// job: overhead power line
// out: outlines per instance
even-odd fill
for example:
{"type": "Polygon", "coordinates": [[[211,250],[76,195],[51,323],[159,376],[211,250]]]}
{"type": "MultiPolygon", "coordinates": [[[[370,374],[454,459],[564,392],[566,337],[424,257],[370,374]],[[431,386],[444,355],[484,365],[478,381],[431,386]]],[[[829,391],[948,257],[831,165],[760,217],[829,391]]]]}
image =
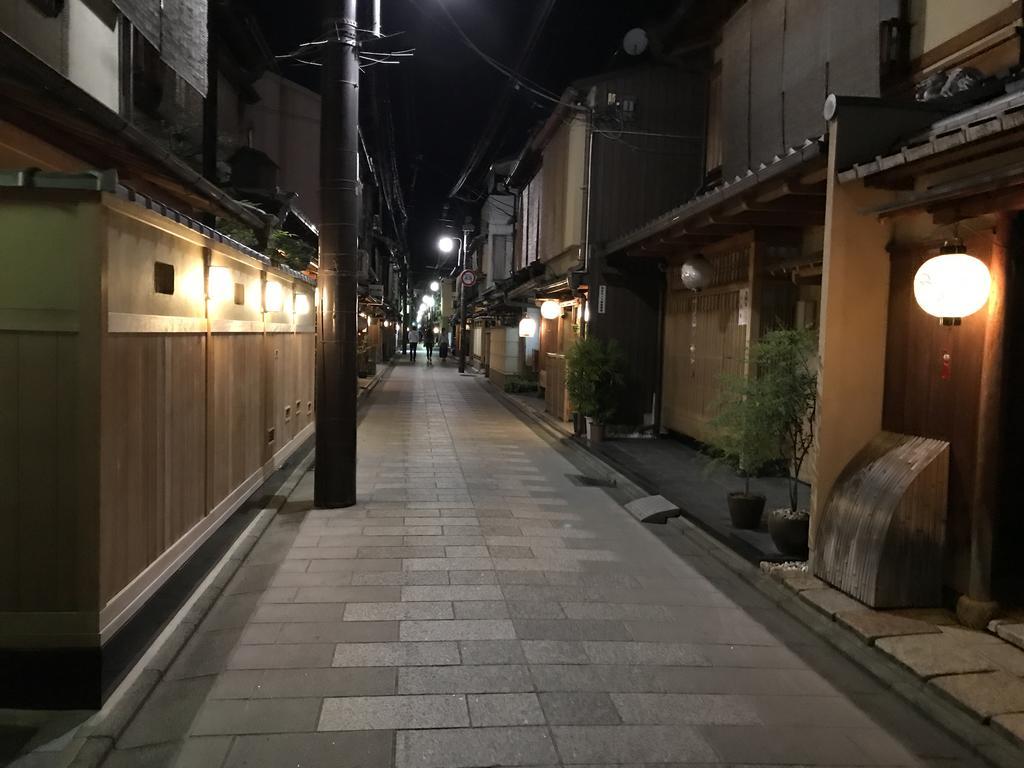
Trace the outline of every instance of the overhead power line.
{"type": "MultiPolygon", "coordinates": [[[[471,152],[457,180],[449,192],[449,198],[458,195],[489,149],[500,127],[509,105],[513,92],[513,83],[517,83],[521,73],[525,68],[557,0],[544,0],[533,19],[529,36],[526,44],[521,52],[514,72],[509,77],[495,107],[492,109],[488,123],[471,152]]],[[[445,12],[458,29],[456,22],[445,8],[445,12]]],[[[468,37],[459,29],[460,34],[468,41],[468,37]]],[[[437,0],[438,4],[444,7],[442,0],[437,0]]],[[[473,46],[474,50],[480,51],[473,46]]]]}

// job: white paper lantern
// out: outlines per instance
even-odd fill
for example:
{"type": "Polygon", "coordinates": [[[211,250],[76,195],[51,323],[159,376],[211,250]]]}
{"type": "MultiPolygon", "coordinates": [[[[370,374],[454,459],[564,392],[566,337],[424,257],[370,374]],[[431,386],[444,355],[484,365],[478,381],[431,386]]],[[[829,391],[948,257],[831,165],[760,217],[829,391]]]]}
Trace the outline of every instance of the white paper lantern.
{"type": "Polygon", "coordinates": [[[929,314],[939,318],[947,325],[959,324],[960,319],[979,311],[988,303],[991,286],[991,277],[987,266],[982,261],[965,253],[962,244],[943,245],[942,252],[924,263],[916,273],[914,281],[914,296],[920,307],[929,314]]]}
{"type": "Polygon", "coordinates": [[[551,300],[546,300],[541,304],[540,311],[542,316],[546,319],[551,320],[559,318],[563,312],[560,305],[557,301],[551,300]]]}
{"type": "Polygon", "coordinates": [[[707,259],[698,254],[687,259],[680,269],[680,278],[683,286],[692,291],[700,291],[709,286],[713,275],[713,267],[707,259]]]}
{"type": "Polygon", "coordinates": [[[519,323],[519,336],[522,338],[532,338],[536,335],[537,325],[536,320],[530,317],[523,317],[519,323]]]}

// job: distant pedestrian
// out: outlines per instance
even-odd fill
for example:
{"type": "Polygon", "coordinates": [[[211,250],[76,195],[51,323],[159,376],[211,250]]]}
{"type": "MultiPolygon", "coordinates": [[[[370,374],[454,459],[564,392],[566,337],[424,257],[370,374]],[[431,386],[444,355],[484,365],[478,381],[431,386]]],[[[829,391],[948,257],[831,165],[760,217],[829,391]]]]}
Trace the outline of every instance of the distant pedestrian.
{"type": "Polygon", "coordinates": [[[414,328],[411,328],[408,332],[407,337],[409,348],[409,355],[410,361],[414,363],[416,358],[417,348],[420,338],[418,331],[414,328]]]}
{"type": "Polygon", "coordinates": [[[428,327],[424,331],[422,335],[423,342],[425,346],[428,364],[432,364],[433,349],[435,344],[435,336],[432,328],[428,327]]]}
{"type": "Polygon", "coordinates": [[[438,347],[439,351],[439,355],[443,363],[445,361],[448,355],[449,351],[449,346],[447,338],[447,334],[443,334],[438,347]]]}

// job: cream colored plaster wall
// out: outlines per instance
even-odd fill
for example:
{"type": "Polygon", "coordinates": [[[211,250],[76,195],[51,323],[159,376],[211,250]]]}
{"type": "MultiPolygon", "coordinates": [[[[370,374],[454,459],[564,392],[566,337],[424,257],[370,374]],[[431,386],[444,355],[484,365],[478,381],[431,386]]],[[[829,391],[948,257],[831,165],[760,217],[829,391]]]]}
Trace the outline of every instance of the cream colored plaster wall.
{"type": "Polygon", "coordinates": [[[1020,0],[912,0],[910,13],[912,26],[911,39],[911,58],[915,59],[1012,5],[1018,5],[1020,0]]]}
{"type": "Polygon", "coordinates": [[[821,308],[818,444],[815,460],[816,476],[812,489],[812,558],[814,533],[837,476],[858,451],[882,429],[889,276],[888,227],[863,211],[891,200],[890,192],[868,189],[860,182],[840,185],[836,180],[835,148],[842,131],[834,122],[831,127],[828,197],[826,212],[821,308]]]}

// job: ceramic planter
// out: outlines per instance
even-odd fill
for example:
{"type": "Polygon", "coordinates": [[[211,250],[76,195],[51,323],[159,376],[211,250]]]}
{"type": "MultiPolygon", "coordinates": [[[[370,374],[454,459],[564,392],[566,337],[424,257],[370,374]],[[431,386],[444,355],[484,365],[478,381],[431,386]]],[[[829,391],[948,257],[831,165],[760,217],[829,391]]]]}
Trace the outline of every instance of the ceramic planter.
{"type": "Polygon", "coordinates": [[[754,494],[748,494],[741,492],[728,493],[727,500],[732,527],[739,529],[759,529],[766,501],[764,495],[754,494]]]}
{"type": "Polygon", "coordinates": [[[768,528],[773,542],[780,553],[797,558],[806,559],[808,555],[809,514],[801,511],[795,512],[789,509],[777,509],[768,517],[768,528]]]}

